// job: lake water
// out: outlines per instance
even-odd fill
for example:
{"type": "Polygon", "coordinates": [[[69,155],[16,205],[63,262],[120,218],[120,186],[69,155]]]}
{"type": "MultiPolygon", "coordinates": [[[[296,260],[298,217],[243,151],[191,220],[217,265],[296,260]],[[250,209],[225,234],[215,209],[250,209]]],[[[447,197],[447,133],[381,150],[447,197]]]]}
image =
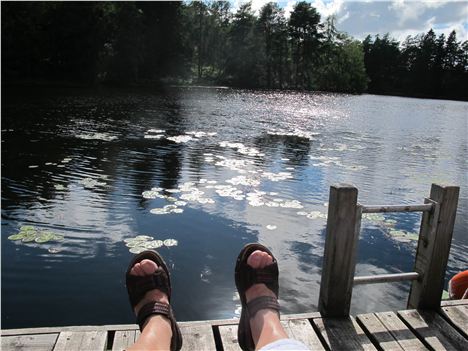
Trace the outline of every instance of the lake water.
{"type": "MultiPolygon", "coordinates": [[[[171,239],[158,249],[171,267],[174,293],[172,299],[178,321],[239,317],[239,302],[233,279],[234,261],[243,244],[259,241],[272,249],[280,263],[280,296],[284,314],[317,310],[329,188],[331,184],[342,182],[351,183],[359,187],[359,202],[366,204],[420,204],[429,193],[432,182],[461,186],[459,206],[446,280],[468,266],[466,253],[468,249],[467,126],[468,106],[466,102],[442,101],[367,95],[360,96],[216,89],[173,89],[163,92],[144,90],[137,91],[50,89],[29,92],[4,89],[2,99],[2,328],[64,325],[130,323],[134,321],[124,286],[124,273],[132,254],[126,245],[141,247],[143,242],[127,242],[138,235],[149,235],[155,240],[171,239]],[[48,231],[63,236],[63,240],[40,243],[8,240],[25,226],[37,233],[48,231]]],[[[363,220],[358,250],[357,275],[412,271],[420,215],[412,213],[369,217],[363,220]]],[[[352,313],[405,308],[409,283],[364,285],[353,290],[352,313]]],[[[161,246],[162,242],[154,241],[150,245],[161,246]]]]}

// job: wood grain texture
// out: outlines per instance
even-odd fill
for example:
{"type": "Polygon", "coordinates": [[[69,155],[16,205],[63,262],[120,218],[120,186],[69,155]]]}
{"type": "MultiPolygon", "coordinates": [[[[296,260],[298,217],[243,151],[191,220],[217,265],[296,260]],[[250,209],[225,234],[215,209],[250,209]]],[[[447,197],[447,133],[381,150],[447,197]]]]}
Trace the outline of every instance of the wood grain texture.
{"type": "Polygon", "coordinates": [[[435,206],[433,211],[423,213],[420,232],[416,254],[414,270],[421,274],[421,278],[412,282],[408,303],[408,308],[425,309],[437,310],[440,305],[444,282],[446,268],[449,255],[459,196],[459,187],[451,186],[443,186],[432,183],[430,199],[425,202],[436,202],[439,206],[435,206]]]}
{"type": "Polygon", "coordinates": [[[323,316],[330,317],[344,317],[349,315],[355,269],[356,246],[359,235],[360,217],[360,209],[357,205],[358,190],[353,186],[344,184],[330,186],[329,205],[326,237],[324,253],[319,301],[319,310],[323,316]]]}
{"type": "Polygon", "coordinates": [[[445,321],[437,312],[430,311],[404,310],[406,311],[399,311],[398,314],[405,323],[426,345],[435,350],[468,350],[468,341],[445,321]]]}
{"type": "Polygon", "coordinates": [[[368,314],[363,314],[356,316],[356,319],[362,328],[366,333],[382,350],[387,351],[392,351],[405,350],[397,341],[393,335],[389,332],[384,324],[379,320],[375,314],[370,313],[368,314]]]}
{"type": "Polygon", "coordinates": [[[233,325],[225,325],[219,326],[219,331],[224,351],[237,351],[241,350],[238,344],[238,340],[237,336],[238,326],[237,324],[233,325]]]}
{"type": "Polygon", "coordinates": [[[180,327],[183,339],[183,345],[182,349],[187,351],[198,350],[206,350],[208,351],[216,349],[212,327],[210,324],[201,324],[203,325],[187,326],[182,326],[180,327]]]}
{"type": "Polygon", "coordinates": [[[59,334],[56,344],[53,350],[56,351],[81,350],[94,351],[98,351],[105,350],[107,345],[107,331],[72,332],[66,331],[59,334]]]}
{"type": "Polygon", "coordinates": [[[137,331],[135,330],[125,330],[123,331],[116,331],[114,337],[114,339],[112,347],[112,351],[122,351],[134,344],[137,338],[137,331]]]}
{"type": "Polygon", "coordinates": [[[351,317],[345,318],[314,318],[312,322],[321,335],[330,350],[377,350],[376,348],[366,335],[365,333],[355,320],[351,317]]]}
{"type": "Polygon", "coordinates": [[[463,336],[468,339],[468,305],[459,305],[457,306],[453,306],[441,307],[441,314],[451,323],[452,323],[463,336]]]}
{"type": "Polygon", "coordinates": [[[296,320],[287,320],[281,322],[290,339],[294,339],[301,342],[307,346],[312,350],[325,350],[325,348],[320,341],[318,336],[313,329],[310,321],[306,319],[298,319],[296,320]]]}
{"type": "Polygon", "coordinates": [[[15,351],[20,350],[43,351],[52,351],[58,337],[58,333],[54,333],[52,334],[42,334],[30,335],[8,336],[2,336],[1,341],[1,350],[15,351]]]}

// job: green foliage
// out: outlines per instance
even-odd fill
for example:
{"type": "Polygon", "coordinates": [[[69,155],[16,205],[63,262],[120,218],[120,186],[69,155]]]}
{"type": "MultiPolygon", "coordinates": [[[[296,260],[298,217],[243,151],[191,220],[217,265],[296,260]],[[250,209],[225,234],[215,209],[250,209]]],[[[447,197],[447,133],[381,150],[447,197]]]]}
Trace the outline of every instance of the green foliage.
{"type": "Polygon", "coordinates": [[[123,84],[147,82],[174,81],[194,83],[222,84],[252,88],[302,89],[354,93],[364,92],[468,99],[468,42],[459,43],[454,30],[448,37],[435,35],[434,31],[408,38],[401,44],[387,35],[374,37],[369,36],[361,43],[338,31],[333,16],[322,22],[319,12],[307,1],[296,2],[288,20],[284,14],[284,10],[275,2],[266,3],[256,15],[250,3],[243,3],[234,14],[228,1],[193,1],[182,2],[3,2],[2,7],[2,65],[4,82],[28,82],[45,81],[83,83],[109,82],[123,84]]]}
{"type": "Polygon", "coordinates": [[[468,77],[468,58],[467,42],[463,43],[457,42],[455,30],[446,39],[442,33],[438,38],[432,29],[425,34],[421,34],[414,37],[410,36],[401,44],[385,35],[382,39],[377,35],[374,41],[369,35],[363,42],[366,70],[370,80],[369,87],[369,92],[387,94],[398,94],[416,96],[468,99],[467,81],[468,77]]]}

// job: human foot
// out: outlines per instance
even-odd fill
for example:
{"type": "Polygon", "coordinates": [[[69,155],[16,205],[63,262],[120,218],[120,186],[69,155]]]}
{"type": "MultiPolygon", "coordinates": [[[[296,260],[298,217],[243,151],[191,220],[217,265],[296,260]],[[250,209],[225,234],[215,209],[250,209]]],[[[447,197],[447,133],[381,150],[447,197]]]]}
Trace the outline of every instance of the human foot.
{"type": "MultiPolygon", "coordinates": [[[[142,307],[151,302],[157,302],[169,305],[169,300],[167,294],[162,291],[158,289],[153,289],[146,292],[142,299],[137,303],[133,309],[137,317],[142,307]]],[[[154,261],[147,259],[143,259],[142,261],[138,262],[132,267],[130,271],[130,275],[137,277],[145,277],[152,276],[156,272],[159,267],[154,261]]],[[[155,318],[159,318],[165,321],[170,327],[170,321],[166,317],[159,315],[151,315],[144,321],[143,329],[150,319],[155,318]]]]}
{"type": "Polygon", "coordinates": [[[253,350],[256,348],[260,348],[269,343],[288,337],[283,328],[280,322],[279,316],[278,291],[278,265],[272,253],[264,246],[260,244],[248,244],[242,250],[237,260],[235,272],[236,286],[238,290],[242,305],[241,317],[239,322],[238,335],[239,346],[244,350],[253,350]]]}
{"type": "Polygon", "coordinates": [[[170,305],[171,287],[169,272],[167,266],[161,256],[156,251],[144,251],[133,258],[129,265],[126,275],[126,284],[131,306],[135,314],[142,333],[136,342],[129,350],[147,350],[151,349],[166,350],[179,350],[182,346],[182,338],[170,305]]]}
{"type": "MultiPolygon", "coordinates": [[[[247,261],[247,265],[256,270],[261,270],[268,266],[273,264],[273,257],[266,252],[260,250],[256,250],[248,256],[247,261]]],[[[254,299],[263,296],[269,296],[275,298],[277,298],[276,294],[271,290],[263,283],[257,283],[259,284],[254,284],[246,290],[245,294],[247,303],[248,303],[254,299]]]]}

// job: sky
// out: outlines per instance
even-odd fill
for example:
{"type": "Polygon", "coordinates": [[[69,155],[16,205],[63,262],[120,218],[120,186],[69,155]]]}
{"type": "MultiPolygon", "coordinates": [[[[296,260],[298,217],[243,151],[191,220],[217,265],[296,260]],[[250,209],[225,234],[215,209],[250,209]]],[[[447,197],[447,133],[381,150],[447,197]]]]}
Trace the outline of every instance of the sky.
{"type": "MultiPolygon", "coordinates": [[[[320,12],[323,21],[328,15],[335,15],[337,19],[336,25],[339,30],[344,31],[358,39],[364,39],[368,34],[375,35],[388,33],[397,40],[402,41],[409,35],[413,36],[421,33],[425,33],[432,28],[438,35],[443,33],[447,36],[454,28],[457,33],[457,39],[461,41],[468,40],[468,0],[462,1],[440,1],[428,0],[424,1],[408,0],[389,0],[385,1],[371,0],[356,1],[342,0],[307,0],[320,12]]],[[[278,0],[278,4],[284,9],[287,17],[297,0],[278,0]]],[[[257,11],[269,0],[252,0],[252,8],[257,11]]],[[[232,0],[235,9],[245,0],[232,0]]]]}

